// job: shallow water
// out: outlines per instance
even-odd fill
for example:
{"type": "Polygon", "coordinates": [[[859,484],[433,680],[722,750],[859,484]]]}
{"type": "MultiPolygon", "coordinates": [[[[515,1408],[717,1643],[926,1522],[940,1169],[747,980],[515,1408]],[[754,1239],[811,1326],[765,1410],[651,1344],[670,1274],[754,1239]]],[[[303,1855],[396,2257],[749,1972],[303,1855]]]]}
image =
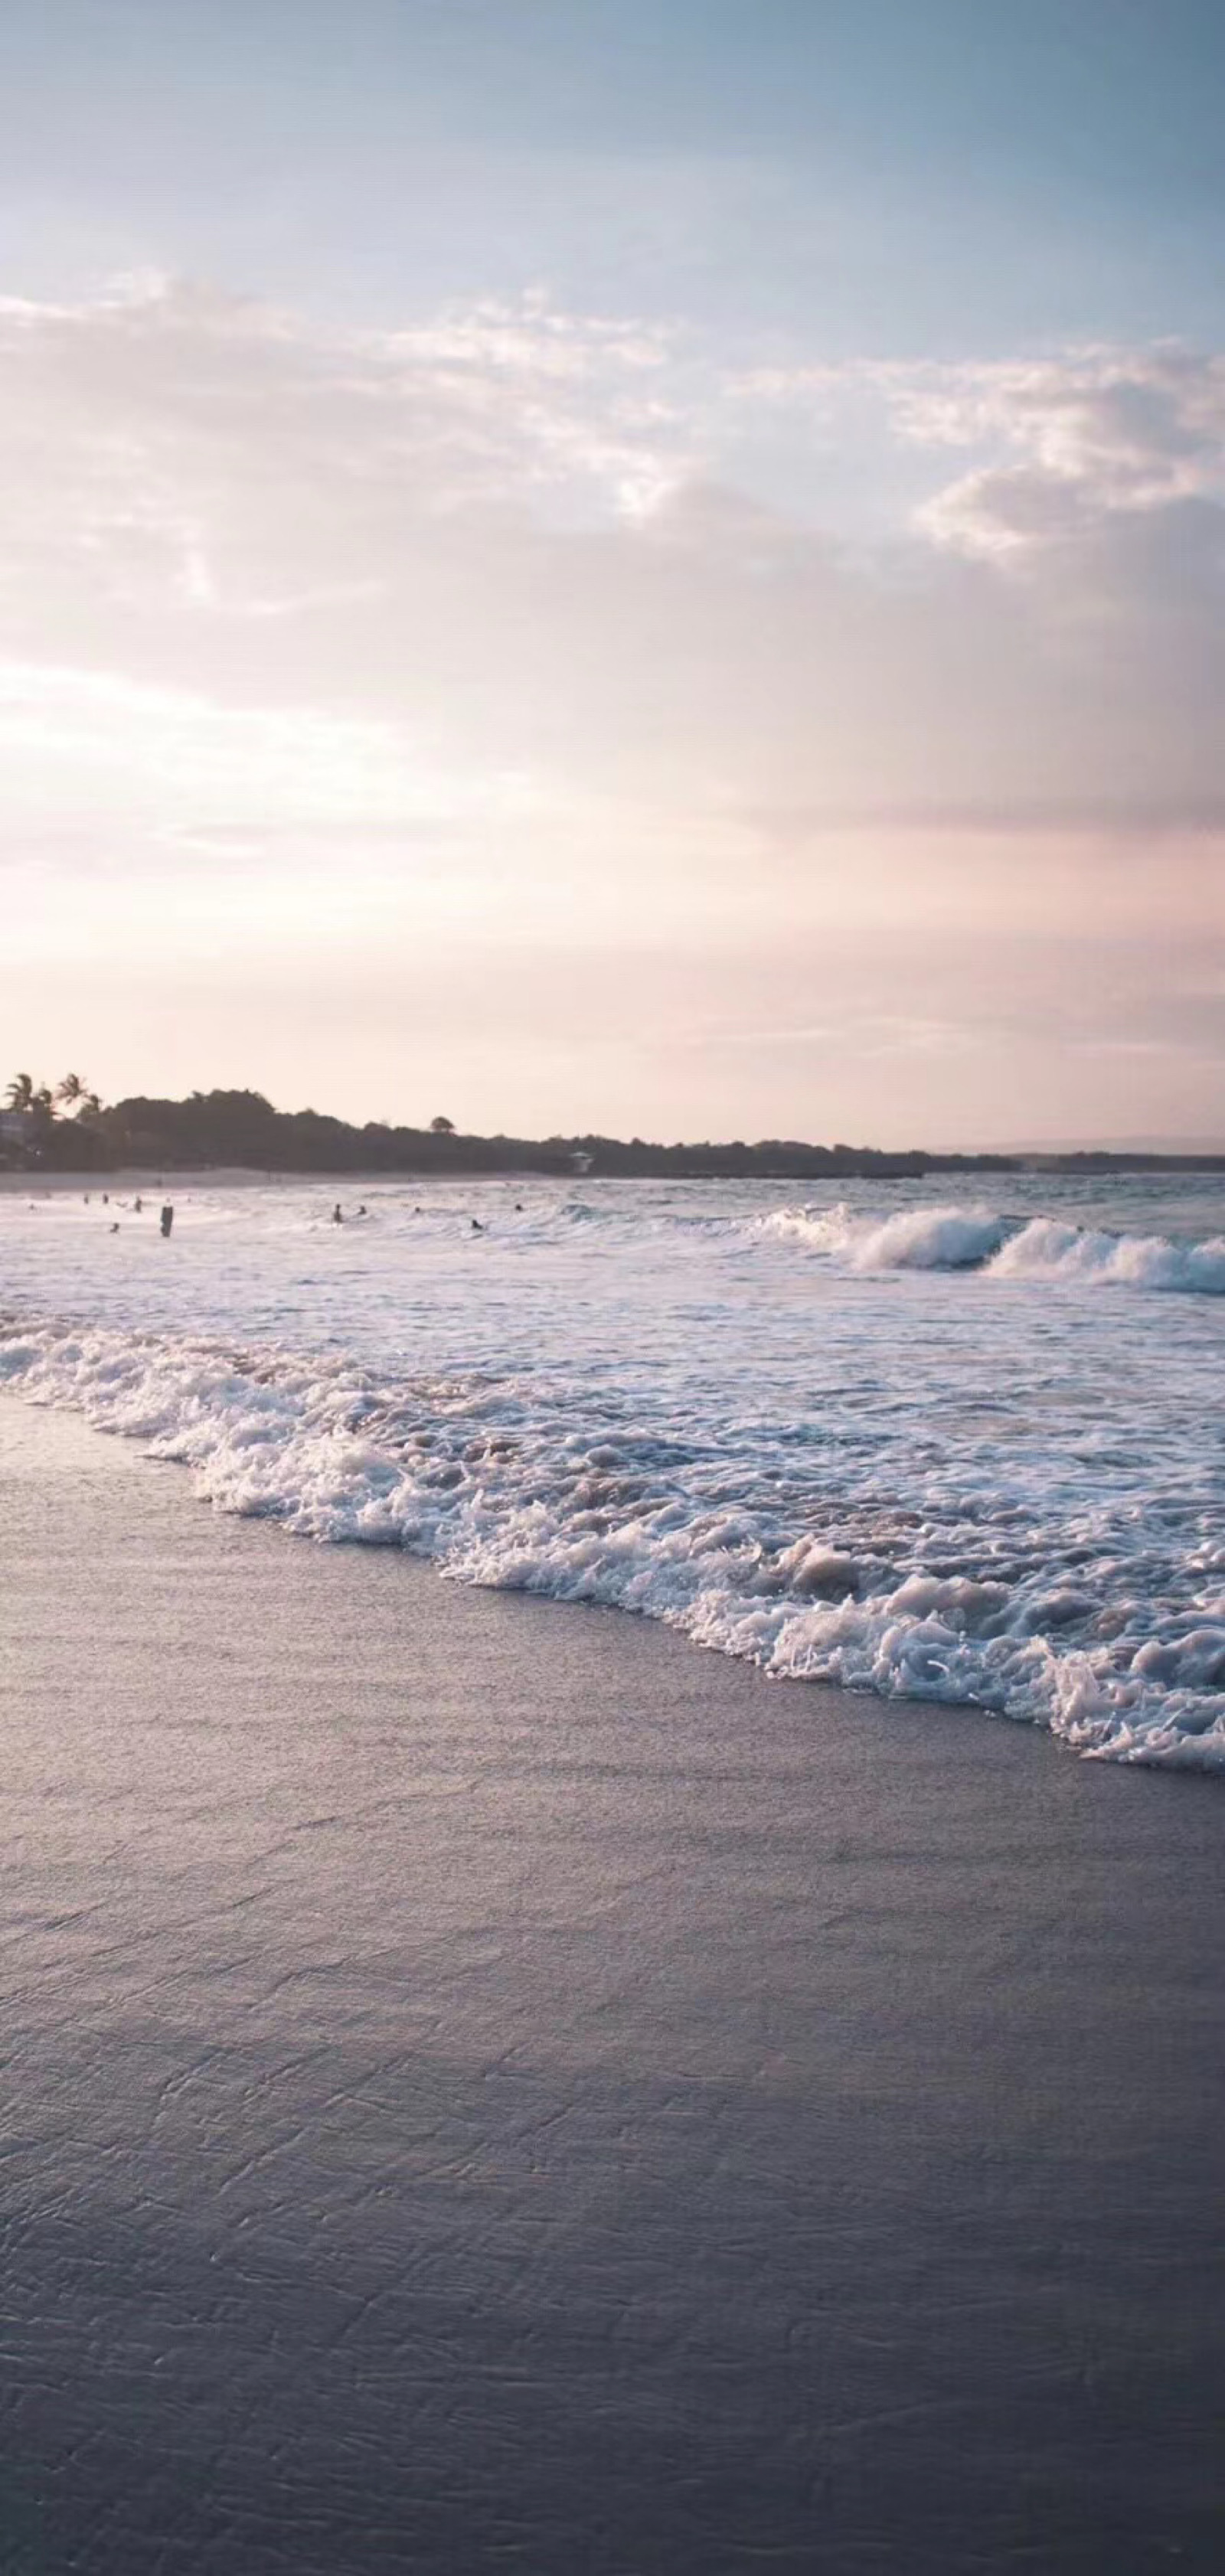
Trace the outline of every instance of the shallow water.
{"type": "Polygon", "coordinates": [[[171,1241],[157,1235],[156,1209],[67,1194],[0,1199],[0,1379],[41,1402],[67,1404],[191,1467],[201,1491],[224,1509],[268,1516],[315,1538],[408,1547],[459,1579],[637,1610],[776,1674],[825,1679],[895,1698],[974,1702],[1046,1727],[1098,1757],[1207,1768],[1225,1765],[1225,1446],[1217,1401],[1225,1326],[1225,1185],[1214,1175],[1084,1178],[1042,1176],[827,1188],[800,1202],[764,1185],[504,1181],[365,1188],[366,1215],[334,1226],[328,1185],[181,1190],[171,1241]]]}

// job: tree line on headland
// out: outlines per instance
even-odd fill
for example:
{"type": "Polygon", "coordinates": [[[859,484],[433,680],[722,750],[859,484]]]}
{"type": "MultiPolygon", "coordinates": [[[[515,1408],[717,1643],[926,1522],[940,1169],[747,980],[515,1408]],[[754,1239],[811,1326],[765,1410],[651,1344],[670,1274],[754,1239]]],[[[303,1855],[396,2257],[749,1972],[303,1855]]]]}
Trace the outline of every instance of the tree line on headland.
{"type": "Polygon", "coordinates": [[[197,1091],[182,1100],[131,1097],[106,1107],[81,1076],[69,1074],[53,1088],[21,1073],[7,1085],[7,1111],[0,1119],[0,1165],[33,1171],[194,1170],[228,1166],[277,1173],[379,1175],[519,1172],[552,1175],[791,1179],[853,1177],[920,1177],[927,1172],[1019,1170],[1038,1162],[1051,1169],[1163,1168],[1180,1164],[1225,1170],[1225,1155],[1192,1157],[1098,1153],[1033,1156],[904,1152],[776,1139],[669,1145],[588,1134],[529,1139],[461,1134],[441,1115],[422,1127],[372,1121],[360,1126],[315,1111],[279,1112],[259,1093],[248,1090],[197,1091]]]}

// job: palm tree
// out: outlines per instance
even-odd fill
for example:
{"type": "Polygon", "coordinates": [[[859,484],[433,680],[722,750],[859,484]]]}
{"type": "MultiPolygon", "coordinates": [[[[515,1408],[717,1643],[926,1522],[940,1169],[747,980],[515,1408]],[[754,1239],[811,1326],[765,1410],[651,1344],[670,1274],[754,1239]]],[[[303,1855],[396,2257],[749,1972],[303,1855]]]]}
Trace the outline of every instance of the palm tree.
{"type": "Polygon", "coordinates": [[[95,1092],[90,1090],[83,1093],[80,1106],[80,1115],[91,1119],[100,1117],[102,1109],[101,1097],[95,1092]]]}
{"type": "Polygon", "coordinates": [[[80,1075],[74,1072],[68,1072],[56,1087],[55,1098],[62,1107],[71,1108],[79,1106],[85,1099],[87,1092],[87,1084],[80,1075]]]}
{"type": "Polygon", "coordinates": [[[54,1096],[49,1085],[43,1082],[32,1092],[30,1105],[33,1109],[44,1113],[49,1116],[54,1116],[54,1096]]]}
{"type": "Polygon", "coordinates": [[[9,1083],[6,1096],[10,1107],[17,1111],[27,1111],[33,1106],[35,1087],[30,1073],[20,1073],[9,1083]]]}

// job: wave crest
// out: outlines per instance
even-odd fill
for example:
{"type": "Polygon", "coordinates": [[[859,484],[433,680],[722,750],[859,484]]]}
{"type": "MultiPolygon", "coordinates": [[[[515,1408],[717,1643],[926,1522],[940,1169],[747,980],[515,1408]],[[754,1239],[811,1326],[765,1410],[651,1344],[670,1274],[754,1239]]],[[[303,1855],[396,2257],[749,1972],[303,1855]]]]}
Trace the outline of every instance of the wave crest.
{"type": "Polygon", "coordinates": [[[1215,1238],[1199,1243],[1178,1244],[1160,1236],[1143,1237],[1080,1229],[1051,1218],[1035,1218],[1011,1235],[989,1263],[992,1276],[1016,1279],[1078,1281],[1159,1291],[1212,1295],[1225,1294],[1225,1238],[1215,1238]]]}
{"type": "Polygon", "coordinates": [[[947,1206],[912,1207],[881,1217],[840,1205],[830,1210],[787,1206],[753,1222],[750,1230],[757,1239],[801,1246],[847,1270],[864,1273],[912,1270],[975,1271],[993,1279],[1112,1286],[1169,1293],[1225,1295],[1225,1236],[1184,1244],[1159,1236],[1117,1235],[1042,1216],[1025,1221],[982,1208],[947,1206]]]}

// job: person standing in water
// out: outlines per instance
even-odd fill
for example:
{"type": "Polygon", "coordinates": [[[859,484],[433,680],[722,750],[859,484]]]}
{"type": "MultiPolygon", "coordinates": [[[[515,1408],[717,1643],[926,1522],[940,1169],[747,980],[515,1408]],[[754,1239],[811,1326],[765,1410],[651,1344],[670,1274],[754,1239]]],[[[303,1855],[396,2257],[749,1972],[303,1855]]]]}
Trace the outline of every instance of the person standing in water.
{"type": "Polygon", "coordinates": [[[169,1238],[172,1230],[174,1219],[174,1209],[172,1203],[164,1203],[161,1209],[160,1216],[160,1228],[163,1238],[169,1238]]]}

